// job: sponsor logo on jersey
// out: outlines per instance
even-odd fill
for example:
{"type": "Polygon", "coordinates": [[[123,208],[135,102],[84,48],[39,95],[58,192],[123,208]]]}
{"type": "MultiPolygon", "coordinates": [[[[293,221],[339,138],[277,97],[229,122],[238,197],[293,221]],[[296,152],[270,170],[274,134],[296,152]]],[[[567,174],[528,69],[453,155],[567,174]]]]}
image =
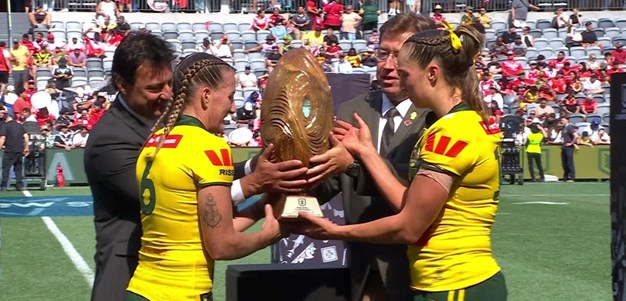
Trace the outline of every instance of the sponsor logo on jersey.
{"type": "MultiPolygon", "coordinates": [[[[182,139],[183,135],[168,135],[165,139],[161,147],[162,148],[176,148],[182,139]]],[[[146,147],[157,147],[159,143],[159,141],[163,135],[164,134],[160,134],[156,135],[153,135],[147,142],[145,146],[146,147]]]]}
{"type": "Polygon", "coordinates": [[[451,137],[443,135],[436,141],[436,136],[433,132],[433,134],[428,135],[425,148],[426,151],[433,152],[437,154],[446,156],[452,158],[454,158],[458,156],[468,144],[467,142],[459,140],[454,142],[451,147],[447,148],[452,140],[451,137]]]}
{"type": "Polygon", "coordinates": [[[205,151],[205,153],[208,158],[214,166],[219,166],[232,167],[233,165],[232,155],[229,149],[221,149],[217,152],[214,150],[209,150],[205,151]]]}
{"type": "Polygon", "coordinates": [[[486,134],[491,135],[496,134],[501,132],[499,125],[495,122],[495,117],[491,116],[489,122],[488,126],[484,121],[481,121],[479,122],[481,126],[484,130],[486,134]]]}

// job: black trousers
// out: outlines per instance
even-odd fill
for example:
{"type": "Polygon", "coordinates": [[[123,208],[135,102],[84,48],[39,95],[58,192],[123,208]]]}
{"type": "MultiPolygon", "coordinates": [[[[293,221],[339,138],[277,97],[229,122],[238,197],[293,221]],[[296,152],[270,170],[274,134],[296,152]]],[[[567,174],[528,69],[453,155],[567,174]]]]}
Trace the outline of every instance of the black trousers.
{"type": "Polygon", "coordinates": [[[575,148],[573,146],[571,147],[562,147],[561,156],[562,163],[562,167],[564,172],[563,180],[573,180],[576,178],[575,175],[574,156],[574,152],[575,148]]]}
{"type": "Polygon", "coordinates": [[[2,163],[2,180],[0,184],[0,187],[5,188],[8,186],[9,174],[11,167],[15,167],[14,168],[16,179],[16,188],[22,188],[23,174],[22,166],[23,160],[22,161],[23,155],[21,152],[9,152],[5,151],[3,156],[2,163]]]}
{"type": "Polygon", "coordinates": [[[535,165],[537,165],[538,170],[540,179],[545,179],[544,172],[544,170],[542,166],[541,158],[541,154],[539,153],[527,153],[529,171],[530,175],[533,180],[535,179],[534,166],[535,165]]]}

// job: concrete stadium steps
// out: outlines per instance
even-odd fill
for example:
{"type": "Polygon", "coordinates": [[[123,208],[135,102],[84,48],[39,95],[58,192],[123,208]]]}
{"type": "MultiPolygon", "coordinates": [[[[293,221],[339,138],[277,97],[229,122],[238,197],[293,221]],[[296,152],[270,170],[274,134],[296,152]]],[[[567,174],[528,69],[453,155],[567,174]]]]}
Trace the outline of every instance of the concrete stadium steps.
{"type": "MultiPolygon", "coordinates": [[[[11,13],[11,19],[12,37],[15,38],[21,39],[22,34],[27,33],[30,27],[30,23],[28,19],[28,15],[25,13],[11,13]]],[[[6,41],[8,46],[10,41],[9,35],[8,20],[8,13],[0,13],[0,41],[6,41]]]]}

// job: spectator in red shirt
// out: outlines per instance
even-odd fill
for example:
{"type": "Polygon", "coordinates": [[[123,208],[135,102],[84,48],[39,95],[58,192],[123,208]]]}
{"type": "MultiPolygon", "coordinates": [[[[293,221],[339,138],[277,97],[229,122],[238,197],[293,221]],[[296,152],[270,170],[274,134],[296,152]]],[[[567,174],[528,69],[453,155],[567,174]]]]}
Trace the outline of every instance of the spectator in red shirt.
{"type": "Polygon", "coordinates": [[[585,62],[581,62],[580,64],[579,62],[579,66],[577,74],[578,78],[585,79],[590,78],[592,74],[592,71],[587,68],[587,64],[585,62]]]}
{"type": "Polygon", "coordinates": [[[615,60],[616,63],[619,64],[626,64],[626,51],[624,51],[623,46],[621,42],[617,42],[615,45],[615,49],[611,51],[611,54],[615,60]]]}
{"type": "Polygon", "coordinates": [[[32,106],[30,102],[26,100],[26,92],[23,92],[13,105],[13,108],[15,119],[19,121],[21,117],[24,110],[27,109],[32,109],[32,106]]]}
{"type": "Polygon", "coordinates": [[[489,73],[486,68],[486,70],[482,73],[482,77],[481,80],[479,84],[480,89],[484,96],[491,94],[490,88],[495,87],[497,91],[500,88],[496,81],[492,79],[489,75],[489,73]]]}
{"type": "Polygon", "coordinates": [[[321,23],[320,10],[317,6],[316,1],[312,0],[308,0],[307,3],[306,8],[307,14],[311,22],[311,30],[314,30],[319,27],[323,27],[321,23]]]}
{"type": "Polygon", "coordinates": [[[269,16],[270,21],[269,26],[270,28],[276,26],[279,21],[282,23],[280,24],[285,24],[286,22],[286,18],[280,14],[280,10],[278,7],[274,7],[273,10],[272,15],[269,16]]]}
{"type": "Polygon", "coordinates": [[[559,51],[557,54],[557,58],[553,60],[551,60],[555,62],[555,68],[558,70],[562,69],[566,62],[568,62],[569,61],[565,58],[565,54],[563,51],[559,51]]]}
{"type": "Polygon", "coordinates": [[[537,79],[540,72],[540,71],[537,67],[537,62],[535,61],[530,61],[529,65],[529,69],[527,72],[528,78],[534,81],[537,79]]]}
{"type": "Polygon", "coordinates": [[[519,74],[519,73],[523,71],[523,66],[520,62],[516,61],[514,57],[514,52],[510,51],[506,53],[508,54],[507,60],[503,61],[501,64],[502,72],[503,76],[515,76],[519,74]]]}
{"type": "Polygon", "coordinates": [[[444,26],[443,23],[444,22],[446,21],[445,17],[442,14],[442,6],[439,4],[437,4],[434,9],[434,12],[431,18],[440,28],[444,26]]]}
{"type": "Polygon", "coordinates": [[[558,71],[556,77],[551,80],[551,87],[554,91],[555,93],[560,94],[565,94],[567,90],[567,82],[562,71],[558,71]]]}
{"type": "Polygon", "coordinates": [[[37,50],[33,42],[31,40],[30,42],[29,35],[27,34],[23,34],[22,36],[22,40],[20,41],[20,45],[27,47],[30,52],[33,53],[37,50]]]}
{"type": "Polygon", "coordinates": [[[55,117],[49,114],[49,113],[47,108],[41,108],[35,113],[35,117],[37,121],[37,122],[41,127],[45,126],[48,122],[49,121],[53,122],[55,121],[55,117]]]}
{"type": "Polygon", "coordinates": [[[325,5],[323,10],[325,14],[324,23],[324,28],[331,28],[335,30],[341,30],[341,17],[344,10],[340,0],[334,0],[325,5]]]}
{"type": "Polygon", "coordinates": [[[597,103],[594,99],[592,94],[588,94],[582,103],[581,106],[581,110],[583,114],[586,114],[597,113],[597,103]]]}
{"type": "Polygon", "coordinates": [[[333,58],[338,58],[343,52],[341,47],[337,45],[337,43],[333,41],[332,41],[328,47],[326,51],[327,55],[333,58]]]}
{"type": "Polygon", "coordinates": [[[555,92],[553,91],[549,85],[544,85],[542,90],[541,90],[539,94],[539,98],[545,99],[549,102],[555,102],[556,98],[555,92]]]}

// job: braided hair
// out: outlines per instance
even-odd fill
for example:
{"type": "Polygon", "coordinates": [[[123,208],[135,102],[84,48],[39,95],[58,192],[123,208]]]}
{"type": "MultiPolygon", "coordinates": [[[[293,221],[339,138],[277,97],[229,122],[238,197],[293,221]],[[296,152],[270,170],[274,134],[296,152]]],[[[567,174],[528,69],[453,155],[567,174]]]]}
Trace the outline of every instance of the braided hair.
{"type": "Polygon", "coordinates": [[[159,140],[153,156],[157,154],[169,134],[174,127],[186,105],[190,101],[197,87],[203,85],[212,88],[217,88],[220,84],[222,80],[222,75],[228,70],[234,71],[234,68],[222,60],[212,55],[205,53],[197,53],[188,56],[177,65],[174,74],[174,81],[173,85],[175,98],[168,105],[164,112],[153,126],[151,136],[155,134],[159,130],[163,129],[163,135],[159,137],[159,140]]]}
{"type": "Polygon", "coordinates": [[[463,100],[473,108],[486,121],[489,117],[488,110],[484,104],[479,88],[479,80],[476,75],[475,64],[475,59],[479,55],[484,43],[484,36],[473,27],[469,25],[462,25],[453,31],[443,30],[439,29],[422,31],[415,34],[407,40],[403,46],[403,53],[406,49],[407,56],[410,60],[416,63],[422,68],[426,68],[427,65],[434,60],[438,62],[443,71],[442,73],[445,81],[453,88],[457,88],[461,91],[463,100]],[[462,46],[455,48],[453,45],[452,32],[459,38],[462,46]]]}

